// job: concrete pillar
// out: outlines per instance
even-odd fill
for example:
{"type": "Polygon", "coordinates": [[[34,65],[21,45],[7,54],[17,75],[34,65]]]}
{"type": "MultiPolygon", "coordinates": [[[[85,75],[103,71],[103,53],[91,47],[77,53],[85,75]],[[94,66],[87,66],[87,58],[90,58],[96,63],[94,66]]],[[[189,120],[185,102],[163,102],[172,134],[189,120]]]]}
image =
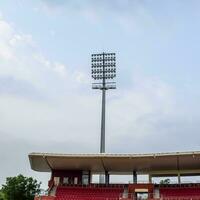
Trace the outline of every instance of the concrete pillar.
{"type": "Polygon", "coordinates": [[[153,175],[149,174],[149,183],[152,183],[152,176],[153,175]]]}
{"type": "Polygon", "coordinates": [[[137,183],[137,172],[135,171],[133,171],[133,183],[137,183]]]}
{"type": "Polygon", "coordinates": [[[178,175],[178,184],[181,184],[181,177],[179,172],[178,175]]]}
{"type": "Polygon", "coordinates": [[[110,179],[108,171],[105,171],[105,184],[107,184],[108,186],[109,182],[109,177],[110,179]]]}
{"type": "Polygon", "coordinates": [[[89,171],[88,183],[91,184],[92,180],[92,174],[90,170],[89,171]]]}

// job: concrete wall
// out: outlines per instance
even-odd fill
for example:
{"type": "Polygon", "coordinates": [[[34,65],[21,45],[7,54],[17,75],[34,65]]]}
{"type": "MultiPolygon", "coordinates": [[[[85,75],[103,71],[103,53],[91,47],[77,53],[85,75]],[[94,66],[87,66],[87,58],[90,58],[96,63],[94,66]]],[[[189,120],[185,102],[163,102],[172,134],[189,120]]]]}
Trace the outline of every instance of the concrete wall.
{"type": "Polygon", "coordinates": [[[51,180],[49,181],[53,181],[54,177],[60,177],[60,182],[62,185],[63,181],[64,176],[65,177],[69,177],[73,183],[74,178],[77,177],[78,179],[78,184],[81,184],[82,180],[82,171],[76,170],[53,170],[52,173],[51,180]]]}

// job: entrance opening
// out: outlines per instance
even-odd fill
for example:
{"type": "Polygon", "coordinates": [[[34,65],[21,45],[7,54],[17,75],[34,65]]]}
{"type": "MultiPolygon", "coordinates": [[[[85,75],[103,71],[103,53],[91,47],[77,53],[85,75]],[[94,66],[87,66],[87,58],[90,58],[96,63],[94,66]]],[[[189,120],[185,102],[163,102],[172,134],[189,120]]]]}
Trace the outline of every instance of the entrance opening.
{"type": "Polygon", "coordinates": [[[54,177],[54,185],[57,186],[60,184],[60,177],[54,177]]]}
{"type": "Polygon", "coordinates": [[[137,192],[136,195],[136,199],[139,200],[147,200],[148,198],[148,193],[146,192],[137,192]]]}

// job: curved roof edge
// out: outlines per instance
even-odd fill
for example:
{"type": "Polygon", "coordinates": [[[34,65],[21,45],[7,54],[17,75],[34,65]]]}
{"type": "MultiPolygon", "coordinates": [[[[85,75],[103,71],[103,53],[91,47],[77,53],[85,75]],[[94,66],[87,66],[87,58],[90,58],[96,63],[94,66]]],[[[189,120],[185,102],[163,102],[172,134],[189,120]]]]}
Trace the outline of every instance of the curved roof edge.
{"type": "Polygon", "coordinates": [[[171,152],[159,153],[137,154],[133,154],[129,153],[123,154],[104,153],[94,154],[88,153],[90,154],[70,154],[48,153],[40,153],[34,152],[29,154],[30,165],[33,170],[43,172],[49,172],[52,170],[90,170],[97,173],[106,171],[115,172],[131,172],[135,170],[139,172],[146,172],[169,171],[176,170],[189,171],[200,171],[200,151],[187,151],[183,152],[171,152]]]}

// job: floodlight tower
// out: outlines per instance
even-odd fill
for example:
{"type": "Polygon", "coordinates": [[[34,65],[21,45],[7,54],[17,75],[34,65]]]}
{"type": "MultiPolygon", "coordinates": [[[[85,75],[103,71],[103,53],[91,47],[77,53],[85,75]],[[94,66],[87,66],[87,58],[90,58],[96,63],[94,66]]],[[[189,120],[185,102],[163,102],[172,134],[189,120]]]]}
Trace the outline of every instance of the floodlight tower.
{"type": "Polygon", "coordinates": [[[96,54],[92,54],[91,59],[92,64],[91,69],[91,74],[94,81],[92,84],[92,89],[97,89],[102,90],[102,104],[101,123],[101,134],[100,149],[100,153],[105,153],[105,114],[106,94],[106,90],[111,89],[116,89],[116,84],[115,80],[116,76],[116,60],[115,53],[108,53],[102,52],[104,53],[96,54]]]}

